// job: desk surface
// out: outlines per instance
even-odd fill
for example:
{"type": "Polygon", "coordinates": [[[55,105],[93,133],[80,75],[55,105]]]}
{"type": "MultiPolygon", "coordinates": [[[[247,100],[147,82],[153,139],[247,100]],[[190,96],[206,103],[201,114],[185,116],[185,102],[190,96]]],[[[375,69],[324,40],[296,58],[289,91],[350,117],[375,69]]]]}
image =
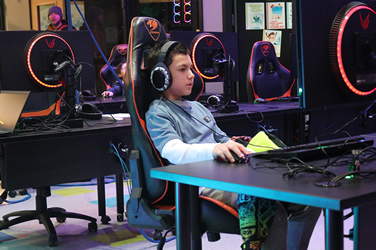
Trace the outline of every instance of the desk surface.
{"type": "MultiPolygon", "coordinates": [[[[319,174],[307,173],[301,173],[290,179],[281,176],[287,169],[269,169],[265,168],[254,170],[248,163],[238,164],[221,163],[216,161],[204,161],[195,163],[176,165],[171,165],[166,167],[156,168],[151,170],[151,177],[191,185],[208,187],[228,191],[248,194],[271,199],[319,207],[334,210],[341,210],[352,207],[358,206],[376,201],[376,184],[375,177],[369,177],[365,179],[354,178],[350,180],[344,179],[339,187],[317,187],[313,183],[329,180],[329,178],[319,174]]],[[[346,167],[334,170],[339,173],[347,172],[346,167]]],[[[255,159],[251,160],[254,164],[255,159]]]]}

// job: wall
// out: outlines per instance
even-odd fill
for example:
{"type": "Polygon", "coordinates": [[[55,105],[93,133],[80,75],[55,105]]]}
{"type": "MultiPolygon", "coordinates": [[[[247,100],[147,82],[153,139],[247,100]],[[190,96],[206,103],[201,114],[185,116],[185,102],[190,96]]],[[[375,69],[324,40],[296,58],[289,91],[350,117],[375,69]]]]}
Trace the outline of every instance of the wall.
{"type": "Polygon", "coordinates": [[[31,28],[30,20],[29,5],[29,0],[5,0],[4,2],[5,18],[5,27],[7,31],[20,30],[30,30],[31,28]]]}
{"type": "Polygon", "coordinates": [[[203,2],[202,0],[203,18],[203,31],[210,32],[222,32],[223,30],[222,8],[222,0],[204,0],[203,2]]]}

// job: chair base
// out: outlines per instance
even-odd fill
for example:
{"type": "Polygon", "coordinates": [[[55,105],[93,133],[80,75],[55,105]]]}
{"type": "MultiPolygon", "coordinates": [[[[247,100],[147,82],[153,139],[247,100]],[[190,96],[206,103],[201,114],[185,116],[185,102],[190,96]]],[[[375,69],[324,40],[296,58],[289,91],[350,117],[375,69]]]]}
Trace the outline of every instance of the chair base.
{"type": "Polygon", "coordinates": [[[88,228],[89,232],[97,232],[97,227],[96,218],[91,217],[86,215],[76,213],[68,212],[64,209],[59,207],[47,208],[46,197],[50,196],[50,187],[44,187],[42,188],[37,188],[36,205],[36,210],[28,210],[18,211],[7,214],[3,216],[3,221],[0,221],[0,230],[6,229],[11,226],[32,220],[38,219],[40,223],[44,225],[45,228],[49,235],[49,241],[48,239],[49,246],[58,246],[58,241],[56,231],[54,226],[50,218],[56,218],[58,222],[65,222],[66,218],[73,218],[82,219],[90,221],[88,228]],[[9,220],[10,217],[16,217],[16,218],[9,220]]]}

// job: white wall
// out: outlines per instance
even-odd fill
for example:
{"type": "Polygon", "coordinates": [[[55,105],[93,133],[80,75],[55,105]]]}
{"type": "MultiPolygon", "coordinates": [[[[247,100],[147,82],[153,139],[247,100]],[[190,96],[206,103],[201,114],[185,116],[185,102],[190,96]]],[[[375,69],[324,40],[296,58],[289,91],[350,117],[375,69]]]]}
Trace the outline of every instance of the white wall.
{"type": "Polygon", "coordinates": [[[208,32],[222,32],[223,30],[223,21],[222,14],[223,16],[222,5],[222,0],[202,0],[203,10],[203,31],[208,32]]]}
{"type": "Polygon", "coordinates": [[[6,0],[4,1],[5,17],[5,27],[7,31],[18,30],[29,30],[31,29],[30,20],[29,4],[29,0],[6,0]]]}

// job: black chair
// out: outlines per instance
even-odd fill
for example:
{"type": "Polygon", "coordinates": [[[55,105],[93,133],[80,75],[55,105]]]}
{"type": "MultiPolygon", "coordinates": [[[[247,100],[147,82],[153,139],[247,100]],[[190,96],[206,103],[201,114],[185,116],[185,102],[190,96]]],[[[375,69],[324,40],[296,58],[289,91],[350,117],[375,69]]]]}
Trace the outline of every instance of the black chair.
{"type": "MultiPolygon", "coordinates": [[[[127,102],[127,107],[131,117],[133,141],[134,141],[134,149],[131,154],[130,158],[130,162],[132,182],[132,189],[131,196],[127,203],[127,217],[129,226],[136,228],[146,228],[160,230],[167,230],[175,227],[175,187],[174,183],[151,178],[149,173],[151,168],[162,167],[169,163],[161,157],[155,148],[148,134],[145,123],[145,114],[152,100],[159,98],[159,94],[152,86],[149,79],[149,75],[146,70],[145,60],[149,49],[155,45],[158,41],[167,40],[166,34],[160,23],[156,19],[148,17],[137,17],[132,20],[128,44],[129,46],[127,62],[128,81],[125,82],[125,94],[127,102]]],[[[199,233],[209,232],[208,237],[210,241],[215,241],[219,239],[219,232],[235,234],[240,234],[237,211],[222,203],[210,198],[204,197],[200,197],[199,202],[199,233]]],[[[203,81],[196,73],[196,76],[192,93],[187,99],[197,99],[203,90],[203,81]]],[[[197,244],[201,244],[201,240],[197,244]]]]}
{"type": "Polygon", "coordinates": [[[281,65],[276,55],[274,46],[271,42],[265,41],[256,41],[253,46],[248,69],[247,80],[247,86],[248,100],[252,101],[258,98],[262,98],[268,101],[283,97],[291,97],[291,90],[296,79],[292,79],[290,71],[281,65]]]}
{"type": "MultiPolygon", "coordinates": [[[[109,58],[108,61],[114,72],[119,63],[126,62],[128,46],[127,44],[119,44],[115,46],[114,46],[112,50],[109,58]]],[[[114,75],[112,71],[106,63],[101,69],[100,72],[100,77],[105,84],[107,90],[110,89],[117,80],[116,76],[114,75]]]]}

